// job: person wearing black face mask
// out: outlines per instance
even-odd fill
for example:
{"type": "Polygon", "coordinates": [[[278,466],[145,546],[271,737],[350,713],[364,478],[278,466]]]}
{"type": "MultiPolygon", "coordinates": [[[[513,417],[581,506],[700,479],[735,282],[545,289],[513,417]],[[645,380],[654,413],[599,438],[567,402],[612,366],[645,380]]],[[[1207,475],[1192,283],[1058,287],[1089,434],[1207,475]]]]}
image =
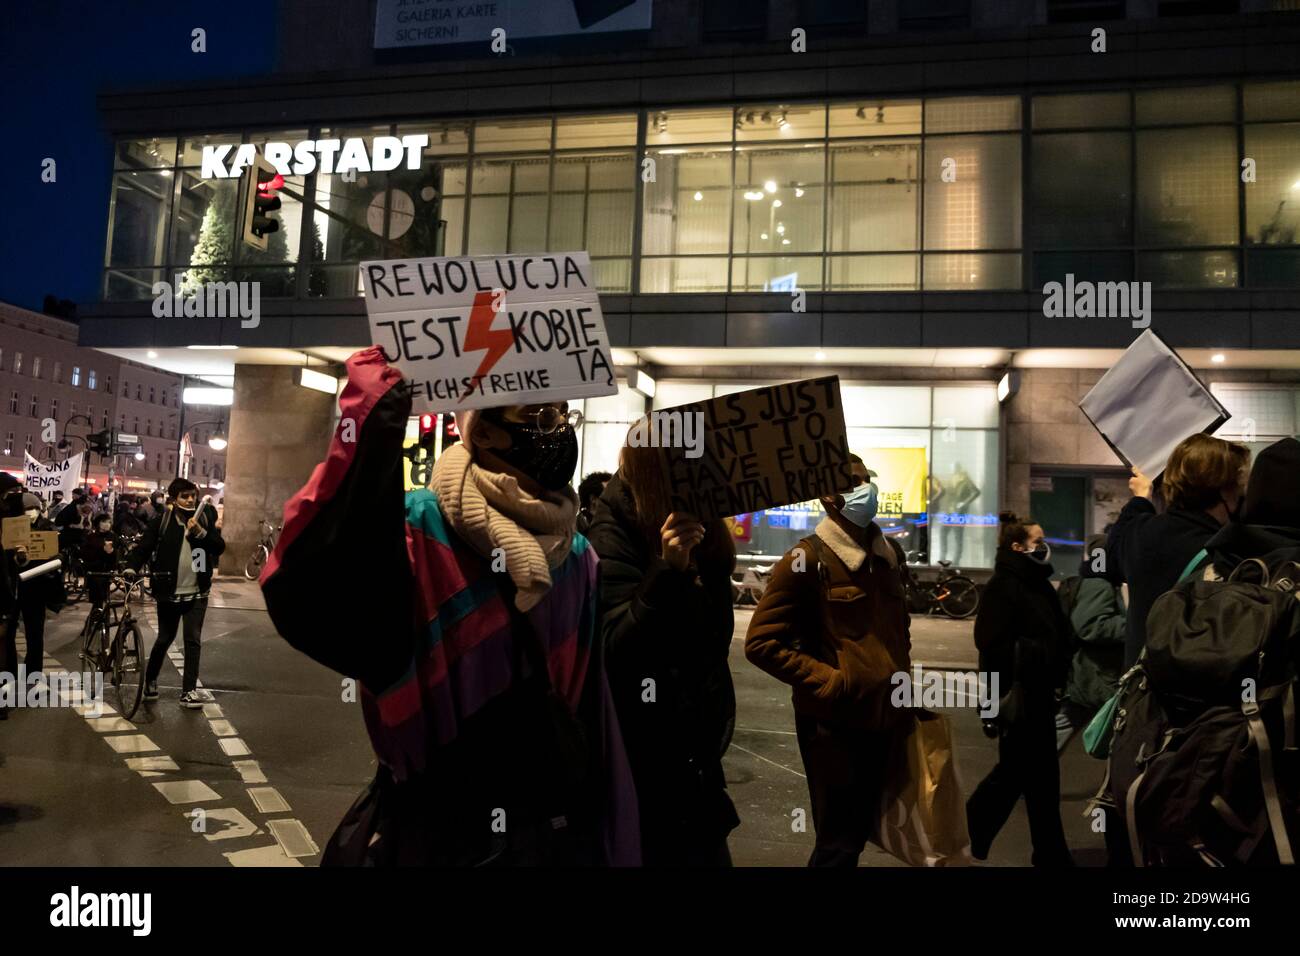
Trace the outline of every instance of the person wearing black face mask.
{"type": "Polygon", "coordinates": [[[990,723],[999,735],[999,761],[971,795],[966,807],[973,857],[986,860],[992,843],[1023,795],[1026,802],[1035,866],[1073,866],[1063,830],[1059,807],[1060,785],[1055,723],[1056,692],[1064,686],[1068,673],[1071,649],[1068,623],[1051,581],[1050,548],[1038,523],[1005,511],[1000,517],[999,545],[993,574],[982,597],[973,632],[982,673],[998,677],[999,713],[990,723]]]}
{"type": "Polygon", "coordinates": [[[184,667],[180,705],[188,709],[199,709],[204,703],[197,693],[202,628],[212,576],[226,545],[217,524],[217,511],[208,503],[199,506],[197,485],[179,476],[168,487],[169,506],[151,521],[140,540],[125,558],[129,576],[138,573],[147,561],[150,566],[151,580],[158,611],[158,635],[151,652],[145,676],[144,700],[158,699],[157,681],[168,649],[182,626],[184,638],[184,667]]]}
{"type": "Polygon", "coordinates": [[[357,352],[347,363],[348,381],[339,400],[341,421],[355,421],[355,440],[341,428],[308,484],[285,505],[285,525],[260,581],[271,620],[291,645],[358,683],[362,710],[379,765],[374,780],[344,818],[323,854],[322,865],[636,865],[640,860],[636,796],[606,675],[596,616],[597,556],[587,540],[575,532],[577,496],[569,484],[576,468],[579,415],[560,402],[455,411],[459,440],[436,457],[428,487],[403,493],[402,443],[412,408],[412,392],[378,347],[357,352]],[[320,593],[358,594],[354,601],[320,602],[320,593]]]}
{"type": "MultiPolygon", "coordinates": [[[[17,669],[16,643],[9,627],[9,620],[17,608],[18,571],[15,553],[13,549],[0,552],[0,674],[15,674],[17,669]]],[[[0,517],[17,517],[23,514],[22,499],[24,490],[22,484],[6,472],[0,471],[0,517]]],[[[7,719],[8,709],[0,704],[0,719],[7,719]]]]}

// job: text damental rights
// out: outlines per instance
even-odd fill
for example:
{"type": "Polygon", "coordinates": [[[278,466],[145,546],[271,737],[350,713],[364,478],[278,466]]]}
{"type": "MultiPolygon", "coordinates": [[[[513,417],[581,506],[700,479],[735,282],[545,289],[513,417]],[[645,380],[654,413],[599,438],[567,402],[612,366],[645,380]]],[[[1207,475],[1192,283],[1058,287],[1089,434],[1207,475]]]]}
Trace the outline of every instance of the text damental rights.
{"type": "Polygon", "coordinates": [[[372,340],[409,382],[415,411],[440,411],[570,400],[617,393],[612,356],[587,252],[527,256],[433,258],[363,262],[361,268],[372,340]]]}
{"type": "Polygon", "coordinates": [[[747,390],[658,413],[665,416],[680,410],[682,421],[690,414],[703,414],[705,448],[701,457],[689,457],[684,447],[667,447],[663,453],[673,511],[686,511],[705,519],[743,514],[845,492],[853,485],[838,377],[833,376],[747,390]]]}

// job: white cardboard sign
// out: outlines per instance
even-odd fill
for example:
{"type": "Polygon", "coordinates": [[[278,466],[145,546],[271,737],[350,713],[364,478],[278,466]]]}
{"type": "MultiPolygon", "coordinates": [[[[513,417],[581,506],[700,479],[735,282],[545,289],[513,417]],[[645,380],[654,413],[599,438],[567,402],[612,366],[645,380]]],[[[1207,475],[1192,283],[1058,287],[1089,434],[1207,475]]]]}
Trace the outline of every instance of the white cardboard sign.
{"type": "Polygon", "coordinates": [[[24,453],[25,463],[25,485],[27,490],[50,502],[55,491],[61,491],[65,499],[70,498],[72,492],[79,484],[84,451],[62,461],[40,462],[28,453],[24,453]]]}
{"type": "Polygon", "coordinates": [[[1123,461],[1153,479],[1164,471],[1169,454],[1184,438],[1197,433],[1212,433],[1231,416],[1170,346],[1150,329],[1142,333],[1079,403],[1079,407],[1123,461]]]}
{"type": "Polygon", "coordinates": [[[425,258],[363,262],[360,266],[372,339],[412,388],[413,411],[436,412],[569,400],[617,393],[614,365],[588,255],[581,252],[511,256],[425,258]]]}

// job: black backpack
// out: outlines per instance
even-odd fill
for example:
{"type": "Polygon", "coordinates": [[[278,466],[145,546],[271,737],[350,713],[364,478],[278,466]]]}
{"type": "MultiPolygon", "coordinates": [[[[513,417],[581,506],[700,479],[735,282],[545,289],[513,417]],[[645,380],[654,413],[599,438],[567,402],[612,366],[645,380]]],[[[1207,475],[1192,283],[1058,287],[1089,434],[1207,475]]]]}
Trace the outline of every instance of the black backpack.
{"type": "Polygon", "coordinates": [[[1300,839],[1300,753],[1297,749],[1295,699],[1300,640],[1299,564],[1289,560],[1270,568],[1257,558],[1240,564],[1226,581],[1185,581],[1157,599],[1148,617],[1146,647],[1137,665],[1123,678],[1115,715],[1107,778],[1095,802],[1110,807],[1124,821],[1135,865],[1261,865],[1294,863],[1293,841],[1300,839]]]}

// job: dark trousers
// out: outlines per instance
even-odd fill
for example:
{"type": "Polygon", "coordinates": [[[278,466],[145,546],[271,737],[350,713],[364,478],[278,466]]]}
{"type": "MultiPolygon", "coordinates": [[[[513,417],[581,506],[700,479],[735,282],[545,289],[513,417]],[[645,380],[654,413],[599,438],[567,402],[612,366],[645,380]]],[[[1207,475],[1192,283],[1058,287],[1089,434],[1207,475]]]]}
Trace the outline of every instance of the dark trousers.
{"type": "Polygon", "coordinates": [[[808,783],[816,844],[807,864],[811,867],[856,867],[865,845],[875,832],[889,753],[886,735],[834,728],[813,718],[796,713],[796,733],[808,783]]]}
{"type": "Polygon", "coordinates": [[[207,605],[207,596],[184,602],[174,602],[161,600],[157,601],[158,625],[158,635],[151,651],[145,679],[150,682],[157,681],[168,650],[176,636],[179,626],[183,625],[184,663],[182,693],[196,689],[199,671],[201,631],[207,605]]]}
{"type": "Polygon", "coordinates": [[[1033,848],[1032,863],[1036,866],[1066,865],[1071,861],[1060,816],[1059,770],[1053,709],[1045,706],[1040,712],[1027,713],[1022,721],[1003,733],[999,740],[999,761],[981,782],[967,802],[967,816],[973,854],[980,858],[986,856],[993,840],[1006,822],[1022,794],[1025,799],[1033,848]]]}
{"type": "Polygon", "coordinates": [[[21,616],[26,639],[25,665],[27,674],[43,671],[43,639],[47,609],[43,597],[20,589],[17,598],[17,603],[4,623],[5,658],[16,674],[18,657],[16,647],[17,628],[21,616]]]}

